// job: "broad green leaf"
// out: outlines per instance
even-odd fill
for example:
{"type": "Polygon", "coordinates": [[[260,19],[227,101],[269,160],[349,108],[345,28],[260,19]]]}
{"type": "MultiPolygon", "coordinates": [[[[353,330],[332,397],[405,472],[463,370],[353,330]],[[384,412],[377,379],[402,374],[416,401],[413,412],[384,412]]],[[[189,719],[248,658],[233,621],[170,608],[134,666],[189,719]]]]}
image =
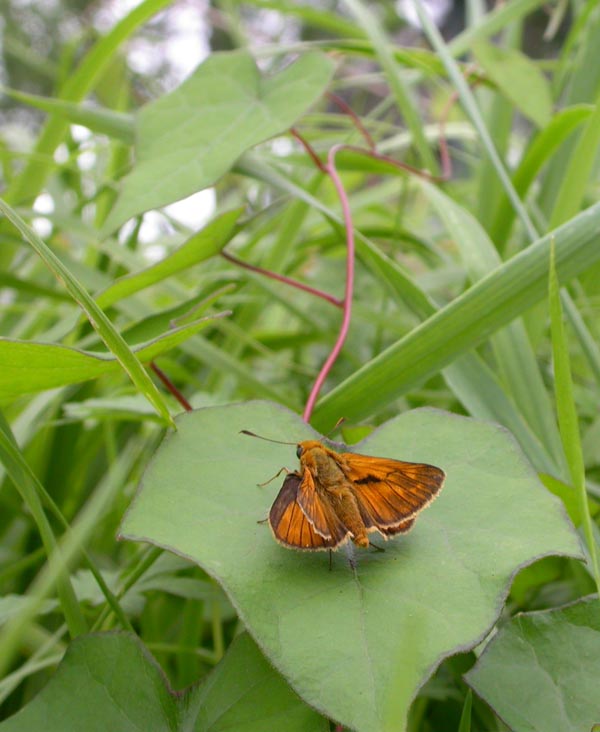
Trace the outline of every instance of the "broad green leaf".
{"type": "Polygon", "coordinates": [[[287,131],[295,122],[325,91],[333,71],[333,63],[323,54],[316,52],[306,53],[285,69],[270,77],[262,77],[252,57],[245,51],[212,54],[177,90],[147,105],[139,114],[136,125],[136,163],[132,172],[125,178],[121,194],[106,223],[105,232],[109,233],[133,215],[174,202],[211,185],[227,172],[242,153],[260,142],[287,131]]]}
{"type": "Polygon", "coordinates": [[[111,729],[120,732],[216,732],[233,729],[243,732],[262,732],[284,728],[293,732],[326,732],[328,723],[303,704],[265,660],[246,633],[236,639],[223,660],[200,686],[195,686],[183,693],[172,691],[166,683],[163,672],[136,637],[122,632],[82,636],[71,644],[52,679],[26,707],[0,725],[1,732],[29,732],[34,729],[49,732],[104,732],[111,729]]]}
{"type": "Polygon", "coordinates": [[[372,414],[450,363],[458,356],[478,345],[499,328],[507,324],[546,296],[550,240],[555,239],[557,272],[562,283],[566,283],[600,259],[600,249],[597,245],[597,232],[600,225],[600,204],[596,204],[500,266],[446,306],[350,376],[318,403],[313,416],[314,425],[328,427],[343,415],[350,419],[360,419],[372,414]]]}
{"type": "MultiPolygon", "coordinates": [[[[21,341],[0,338],[0,370],[3,375],[0,381],[0,398],[4,399],[91,379],[110,372],[117,373],[120,369],[117,359],[113,356],[106,353],[84,351],[60,345],[21,341]]],[[[217,316],[206,317],[184,326],[174,329],[151,341],[138,345],[132,349],[140,361],[146,363],[151,361],[162,353],[180,344],[206,326],[211,324],[216,317],[221,317],[229,313],[223,313],[217,316]]]]}
{"type": "Polygon", "coordinates": [[[236,221],[242,213],[242,209],[235,209],[218,216],[205,227],[187,240],[175,251],[157,263],[141,271],[129,274],[119,278],[96,297],[96,302],[100,307],[105,308],[112,304],[173,275],[181,271],[189,268],[217,254],[226,244],[234,234],[236,221]]]}
{"type": "Polygon", "coordinates": [[[534,62],[516,49],[505,48],[488,43],[480,42],[475,45],[474,50],[476,58],[488,76],[492,79],[499,89],[524,115],[541,128],[545,127],[550,121],[552,114],[552,97],[549,83],[541,71],[536,67],[534,62]]]}
{"type": "Polygon", "coordinates": [[[600,719],[599,691],[600,668],[600,604],[597,599],[590,599],[558,610],[521,614],[512,619],[491,641],[473,669],[468,672],[465,678],[474,691],[485,700],[514,732],[580,732],[590,730],[600,719]]]}
{"type": "Polygon", "coordinates": [[[413,696],[443,658],[477,644],[498,618],[511,579],[518,568],[548,554],[580,555],[578,539],[566,521],[560,502],[544,490],[507,432],[495,426],[432,410],[405,413],[380,428],[352,451],[440,465],[447,473],[446,485],[438,499],[419,519],[412,533],[387,543],[385,552],[360,551],[356,574],[351,569],[343,551],[336,555],[330,572],[326,553],[296,553],[277,544],[263,522],[278,490],[277,486],[256,487],[284,466],[295,468],[294,442],[316,435],[297,415],[265,401],[192,411],[177,418],[178,430],[166,439],[147,471],[139,493],[124,520],[121,532],[126,538],[150,542],[192,559],[220,582],[259,646],[307,703],[353,729],[369,732],[401,732],[413,696]],[[291,446],[277,445],[238,434],[245,428],[267,437],[293,442],[291,446]]]}

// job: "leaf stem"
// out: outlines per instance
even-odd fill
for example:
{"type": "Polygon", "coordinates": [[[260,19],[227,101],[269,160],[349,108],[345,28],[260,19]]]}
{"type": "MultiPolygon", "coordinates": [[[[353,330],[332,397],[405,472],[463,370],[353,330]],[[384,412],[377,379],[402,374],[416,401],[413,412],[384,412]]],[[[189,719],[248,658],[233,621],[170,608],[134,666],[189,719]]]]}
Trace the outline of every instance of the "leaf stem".
{"type": "Polygon", "coordinates": [[[193,409],[191,405],[183,395],[171,381],[167,375],[158,367],[153,360],[150,364],[151,371],[153,371],[169,392],[173,395],[186,411],[192,411],[193,409]]]}
{"type": "Polygon", "coordinates": [[[334,296],[293,279],[242,261],[222,250],[221,256],[228,261],[241,267],[260,274],[275,280],[286,284],[325,300],[336,307],[343,308],[343,302],[334,296]]]}
{"type": "Polygon", "coordinates": [[[335,166],[335,156],[345,146],[337,145],[331,148],[328,154],[326,170],[334,185],[341,203],[346,233],[346,245],[347,249],[346,262],[346,279],[343,309],[343,319],[337,339],[331,352],[323,365],[311,390],[303,414],[303,421],[309,422],[321,388],[344,344],[350,326],[354,281],[354,264],[355,254],[354,231],[348,198],[335,166]]]}

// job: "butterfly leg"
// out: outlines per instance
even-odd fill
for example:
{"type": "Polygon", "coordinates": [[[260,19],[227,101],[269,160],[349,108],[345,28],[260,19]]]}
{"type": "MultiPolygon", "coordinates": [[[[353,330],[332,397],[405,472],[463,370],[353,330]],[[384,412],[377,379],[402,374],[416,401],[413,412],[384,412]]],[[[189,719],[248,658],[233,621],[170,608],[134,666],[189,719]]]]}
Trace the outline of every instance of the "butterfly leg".
{"type": "Polygon", "coordinates": [[[282,467],[276,474],[266,481],[262,483],[257,484],[258,487],[263,487],[267,485],[275,479],[283,472],[287,473],[288,475],[291,471],[285,467],[282,467]]]}
{"type": "Polygon", "coordinates": [[[349,542],[344,545],[344,547],[348,561],[351,568],[356,573],[356,563],[353,544],[349,542]]]}
{"type": "Polygon", "coordinates": [[[372,541],[369,541],[369,546],[373,548],[376,552],[385,552],[385,548],[373,543],[372,541]]]}
{"type": "Polygon", "coordinates": [[[333,553],[331,549],[328,550],[329,558],[329,570],[331,573],[332,569],[332,559],[333,553]]]}

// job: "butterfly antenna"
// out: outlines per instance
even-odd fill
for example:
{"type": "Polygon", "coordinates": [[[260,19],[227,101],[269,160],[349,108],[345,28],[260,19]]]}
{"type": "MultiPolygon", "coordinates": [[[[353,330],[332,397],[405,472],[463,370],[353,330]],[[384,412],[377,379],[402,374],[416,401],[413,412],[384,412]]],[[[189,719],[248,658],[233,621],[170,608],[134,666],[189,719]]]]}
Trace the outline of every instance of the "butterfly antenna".
{"type": "Polygon", "coordinates": [[[246,430],[241,430],[239,434],[244,434],[250,436],[278,444],[291,445],[296,445],[296,442],[291,442],[281,441],[269,438],[264,437],[250,431],[246,430]]]}
{"type": "Polygon", "coordinates": [[[340,417],[332,429],[325,435],[324,436],[328,439],[330,435],[334,433],[341,424],[346,421],[346,417],[340,417]]]}

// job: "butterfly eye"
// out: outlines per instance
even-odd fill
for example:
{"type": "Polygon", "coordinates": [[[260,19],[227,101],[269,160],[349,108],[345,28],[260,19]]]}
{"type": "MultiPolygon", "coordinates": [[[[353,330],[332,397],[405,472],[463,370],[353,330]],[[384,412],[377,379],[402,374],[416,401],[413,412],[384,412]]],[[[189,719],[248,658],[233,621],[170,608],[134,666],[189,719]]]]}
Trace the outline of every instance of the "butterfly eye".
{"type": "Polygon", "coordinates": [[[303,447],[299,444],[297,447],[296,454],[298,458],[301,458],[303,451],[303,447]]]}

